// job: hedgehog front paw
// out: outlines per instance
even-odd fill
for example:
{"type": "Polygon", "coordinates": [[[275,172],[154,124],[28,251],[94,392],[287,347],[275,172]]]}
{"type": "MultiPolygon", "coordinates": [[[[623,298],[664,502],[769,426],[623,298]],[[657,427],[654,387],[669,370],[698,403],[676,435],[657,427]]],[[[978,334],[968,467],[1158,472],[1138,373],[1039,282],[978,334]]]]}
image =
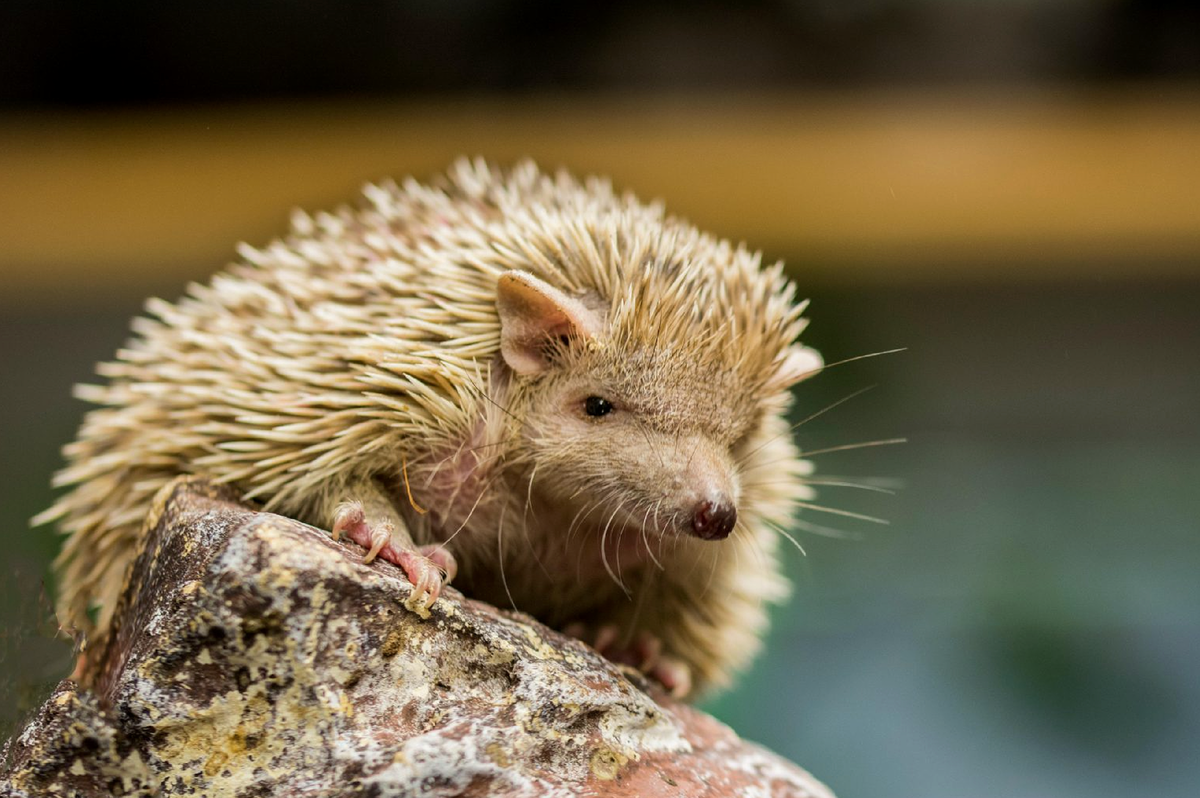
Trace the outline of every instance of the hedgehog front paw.
{"type": "Polygon", "coordinates": [[[456,573],[457,565],[452,555],[445,549],[436,545],[428,545],[414,549],[397,549],[388,545],[381,552],[381,556],[399,566],[405,573],[413,587],[405,606],[423,618],[429,617],[429,610],[439,597],[442,587],[450,582],[456,573]]]}
{"type": "Polygon", "coordinates": [[[357,501],[348,501],[338,505],[335,511],[334,521],[331,532],[334,540],[339,540],[343,531],[355,543],[368,548],[368,552],[363,559],[363,563],[370,563],[389,543],[395,527],[387,521],[376,524],[367,523],[362,503],[357,501]]]}
{"type": "Polygon", "coordinates": [[[377,556],[400,567],[414,587],[404,605],[424,618],[429,617],[429,610],[439,597],[442,587],[453,579],[457,570],[456,561],[447,549],[439,545],[415,547],[393,540],[394,526],[389,522],[374,524],[367,522],[361,502],[343,502],[336,510],[331,536],[337,541],[343,532],[354,542],[369,549],[362,562],[369,563],[377,556]]]}
{"type": "Polygon", "coordinates": [[[620,643],[621,632],[616,624],[605,624],[593,629],[581,623],[573,623],[564,628],[563,632],[590,645],[605,658],[615,663],[633,668],[662,685],[673,698],[684,698],[691,690],[691,669],[681,660],[663,652],[661,639],[647,631],[640,631],[630,643],[620,643]]]}

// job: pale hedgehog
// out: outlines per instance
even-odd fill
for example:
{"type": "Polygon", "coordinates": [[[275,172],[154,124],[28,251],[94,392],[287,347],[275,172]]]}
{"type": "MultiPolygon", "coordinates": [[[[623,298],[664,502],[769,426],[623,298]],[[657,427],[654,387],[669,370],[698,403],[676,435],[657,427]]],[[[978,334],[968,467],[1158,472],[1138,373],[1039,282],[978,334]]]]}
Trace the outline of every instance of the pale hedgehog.
{"type": "Polygon", "coordinates": [[[759,649],[767,604],[787,593],[777,561],[777,541],[797,502],[810,498],[809,464],[800,458],[785,421],[790,386],[822,369],[819,355],[796,341],[807,322],[779,263],[764,269],[759,254],[708,234],[599,180],[545,175],[528,161],[509,171],[463,159],[431,186],[411,180],[366,187],[363,207],[313,215],[294,214],[289,235],[259,250],[243,245],[237,262],[174,304],[154,298],[133,325],[135,337],[98,371],[107,384],[79,386],[77,396],[102,407],[88,413],[54,485],[72,488],[34,522],[56,521],[69,537],[59,558],[59,620],[89,635],[93,652],[108,634],[119,589],[155,492],[179,474],[200,474],[228,484],[263,507],[348,536],[401,567],[415,585],[409,607],[425,612],[449,576],[470,596],[530,613],[551,626],[587,636],[603,653],[641,667],[677,693],[722,684],[759,649]]]}

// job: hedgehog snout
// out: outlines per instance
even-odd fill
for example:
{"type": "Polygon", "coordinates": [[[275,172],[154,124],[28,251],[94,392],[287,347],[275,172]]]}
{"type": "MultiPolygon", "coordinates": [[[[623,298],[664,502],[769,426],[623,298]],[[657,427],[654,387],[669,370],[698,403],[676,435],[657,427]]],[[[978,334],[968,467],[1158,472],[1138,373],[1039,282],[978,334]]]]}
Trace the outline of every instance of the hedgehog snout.
{"type": "Polygon", "coordinates": [[[705,540],[723,540],[729,536],[736,524],[737,514],[736,510],[729,502],[722,500],[715,502],[705,499],[696,505],[692,519],[692,529],[697,536],[705,540]]]}
{"type": "Polygon", "coordinates": [[[736,498],[737,492],[736,479],[722,449],[708,440],[702,438],[684,442],[679,448],[688,458],[681,474],[684,486],[679,497],[683,531],[705,540],[723,540],[731,534],[737,522],[736,498]]]}

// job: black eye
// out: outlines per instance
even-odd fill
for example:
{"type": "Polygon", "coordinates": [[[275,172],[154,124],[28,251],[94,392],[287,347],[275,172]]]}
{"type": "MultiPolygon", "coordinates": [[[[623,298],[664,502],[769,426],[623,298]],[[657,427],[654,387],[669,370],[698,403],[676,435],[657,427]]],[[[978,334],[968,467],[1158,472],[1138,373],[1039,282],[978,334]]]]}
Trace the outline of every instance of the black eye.
{"type": "Polygon", "coordinates": [[[601,397],[595,396],[589,396],[585,402],[585,410],[587,415],[595,417],[605,416],[613,411],[613,405],[607,400],[601,397]]]}

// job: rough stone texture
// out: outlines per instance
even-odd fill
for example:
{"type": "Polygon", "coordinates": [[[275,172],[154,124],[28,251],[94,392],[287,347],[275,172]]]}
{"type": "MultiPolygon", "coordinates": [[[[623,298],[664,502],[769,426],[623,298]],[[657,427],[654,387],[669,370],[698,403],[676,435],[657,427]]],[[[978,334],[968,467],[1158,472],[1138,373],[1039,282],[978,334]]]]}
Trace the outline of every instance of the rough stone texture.
{"type": "Polygon", "coordinates": [[[204,482],[182,480],[163,493],[149,522],[153,529],[130,574],[117,633],[103,656],[104,670],[92,693],[65,680],[22,732],[6,744],[0,794],[30,795],[431,796],[539,795],[806,796],[833,798],[828,789],[804,771],[757,746],[741,741],[727,728],[613,665],[586,647],[518,613],[503,612],[447,590],[424,620],[402,606],[411,589],[401,572],[386,562],[362,565],[362,551],[297,522],[247,509],[204,482]]]}

